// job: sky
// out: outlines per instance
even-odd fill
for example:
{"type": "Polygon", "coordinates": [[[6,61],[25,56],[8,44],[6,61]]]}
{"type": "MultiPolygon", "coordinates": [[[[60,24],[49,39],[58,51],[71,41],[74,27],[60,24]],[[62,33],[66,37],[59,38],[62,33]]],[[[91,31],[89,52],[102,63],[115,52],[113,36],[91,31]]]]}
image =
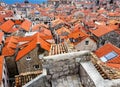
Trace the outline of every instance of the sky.
{"type": "MultiPolygon", "coordinates": [[[[21,3],[25,1],[23,0],[2,0],[6,3],[9,4],[13,4],[17,2],[21,3]]],[[[39,4],[46,1],[48,0],[27,0],[31,3],[39,4]]]]}

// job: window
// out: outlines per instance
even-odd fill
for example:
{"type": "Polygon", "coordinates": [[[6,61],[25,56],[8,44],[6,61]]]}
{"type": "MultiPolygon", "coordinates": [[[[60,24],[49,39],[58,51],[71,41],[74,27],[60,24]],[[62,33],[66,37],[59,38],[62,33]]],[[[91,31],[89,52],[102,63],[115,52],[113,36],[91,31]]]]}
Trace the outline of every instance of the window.
{"type": "Polygon", "coordinates": [[[34,67],[33,65],[34,69],[39,69],[39,65],[34,65],[34,67]]]}
{"type": "Polygon", "coordinates": [[[89,43],[89,41],[85,41],[85,45],[88,45],[89,43]]]}
{"type": "Polygon", "coordinates": [[[26,60],[31,60],[31,57],[27,57],[26,60]]]}

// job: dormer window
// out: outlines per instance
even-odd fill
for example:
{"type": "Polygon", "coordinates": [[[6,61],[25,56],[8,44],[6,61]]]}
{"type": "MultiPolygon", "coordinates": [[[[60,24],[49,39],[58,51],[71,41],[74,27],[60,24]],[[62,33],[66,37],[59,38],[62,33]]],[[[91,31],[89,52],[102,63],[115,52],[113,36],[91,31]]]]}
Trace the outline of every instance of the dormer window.
{"type": "Polygon", "coordinates": [[[26,60],[31,60],[31,57],[27,57],[26,60]]]}

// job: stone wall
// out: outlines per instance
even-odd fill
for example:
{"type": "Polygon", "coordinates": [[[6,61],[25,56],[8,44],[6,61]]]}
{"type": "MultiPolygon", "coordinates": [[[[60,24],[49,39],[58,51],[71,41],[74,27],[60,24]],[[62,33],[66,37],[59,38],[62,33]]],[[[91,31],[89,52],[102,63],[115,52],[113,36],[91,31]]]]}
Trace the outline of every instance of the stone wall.
{"type": "Polygon", "coordinates": [[[100,37],[99,41],[98,45],[99,43],[99,47],[105,44],[106,43],[110,42],[111,43],[116,46],[120,48],[120,42],[119,44],[120,40],[120,35],[114,31],[113,31],[109,33],[101,37],[100,37]]]}
{"type": "Polygon", "coordinates": [[[86,72],[82,66],[80,64],[80,70],[79,71],[81,82],[83,86],[84,87],[96,87],[94,83],[90,77],[86,72]]]}
{"type": "MultiPolygon", "coordinates": [[[[24,86],[22,87],[52,87],[52,83],[53,85],[52,80],[53,82],[57,80],[65,77],[75,75],[79,77],[77,78],[82,78],[78,76],[80,75],[78,75],[80,71],[84,73],[85,72],[84,69],[80,68],[79,69],[80,63],[81,62],[88,61],[90,60],[90,56],[88,55],[89,51],[83,51],[81,52],[75,52],[71,53],[63,54],[52,56],[47,57],[43,59],[43,69],[46,69],[46,75],[44,76],[41,75],[37,77],[33,80],[24,86]]],[[[93,86],[84,86],[87,87],[95,87],[93,86]]],[[[86,74],[88,77],[85,79],[88,79],[89,76],[86,74]]],[[[87,80],[85,81],[89,82],[87,80]]]]}
{"type": "Polygon", "coordinates": [[[60,77],[70,75],[79,73],[78,72],[79,67],[78,69],[79,65],[79,63],[77,63],[76,64],[75,59],[66,59],[64,60],[55,61],[51,60],[44,62],[43,68],[46,68],[47,70],[47,78],[48,80],[57,79],[60,77]]]}

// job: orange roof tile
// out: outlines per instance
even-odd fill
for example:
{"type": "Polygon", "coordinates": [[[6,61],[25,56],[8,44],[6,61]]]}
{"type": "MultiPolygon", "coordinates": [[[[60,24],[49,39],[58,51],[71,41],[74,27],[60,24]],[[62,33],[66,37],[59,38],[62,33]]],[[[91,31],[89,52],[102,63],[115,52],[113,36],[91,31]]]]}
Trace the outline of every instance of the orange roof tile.
{"type": "Polygon", "coordinates": [[[41,33],[45,34],[45,36],[48,35],[46,36],[51,36],[52,35],[50,30],[49,30],[45,28],[44,28],[40,31],[38,32],[41,33]]]}
{"type": "Polygon", "coordinates": [[[32,31],[35,31],[40,29],[40,24],[37,24],[32,27],[32,31]]]}
{"type": "Polygon", "coordinates": [[[97,29],[93,30],[91,28],[90,32],[94,34],[95,36],[100,37],[110,32],[118,29],[118,25],[110,25],[108,26],[101,25],[97,26],[97,29]]]}
{"type": "Polygon", "coordinates": [[[4,56],[0,56],[0,83],[2,80],[3,73],[2,75],[3,71],[3,67],[4,61],[4,56]]]}
{"type": "Polygon", "coordinates": [[[32,36],[29,36],[25,37],[19,37],[18,41],[21,42],[27,41],[31,41],[34,37],[32,36]]]}
{"type": "Polygon", "coordinates": [[[76,24],[74,27],[73,31],[79,30],[79,29],[83,27],[79,24],[76,24]]]}
{"type": "Polygon", "coordinates": [[[57,30],[56,29],[57,34],[61,35],[61,34],[65,32],[70,33],[70,30],[64,27],[61,28],[57,30]]]}
{"type": "MultiPolygon", "coordinates": [[[[28,42],[26,46],[18,52],[18,54],[16,58],[16,62],[17,61],[23,57],[24,56],[35,48],[36,48],[37,44],[40,44],[40,47],[48,51],[50,50],[50,44],[46,41],[41,38],[40,39],[40,34],[38,33],[34,34],[36,35],[31,36],[31,37],[32,38],[30,42],[28,42]]],[[[30,40],[31,39],[26,39],[26,40],[30,40]]],[[[29,38],[30,38],[30,37],[29,37],[29,38]]]]}
{"type": "Polygon", "coordinates": [[[112,59],[107,62],[108,63],[118,64],[119,63],[120,65],[120,59],[119,61],[120,57],[120,54],[118,54],[118,56],[112,59]]]}
{"type": "Polygon", "coordinates": [[[0,26],[0,29],[4,31],[5,32],[9,32],[10,30],[10,28],[11,30],[14,25],[14,22],[10,20],[7,21],[0,26]]]}
{"type": "Polygon", "coordinates": [[[52,21],[52,26],[55,26],[59,24],[64,23],[64,21],[60,19],[57,19],[52,21]]]}
{"type": "Polygon", "coordinates": [[[49,43],[41,38],[39,34],[39,33],[36,34],[37,38],[37,43],[39,43],[42,48],[48,51],[50,50],[50,45],[51,47],[50,43],[49,43]]]}
{"type": "Polygon", "coordinates": [[[39,34],[41,38],[45,40],[52,39],[53,39],[52,35],[50,36],[42,36],[39,34]]]}
{"type": "Polygon", "coordinates": [[[26,31],[29,31],[32,23],[28,20],[25,20],[21,25],[20,27],[26,31]]]}
{"type": "Polygon", "coordinates": [[[14,20],[14,23],[18,25],[22,24],[22,20],[14,20]]]}
{"type": "Polygon", "coordinates": [[[35,31],[40,29],[41,28],[48,28],[48,26],[44,24],[37,24],[32,27],[32,31],[35,31]]]}
{"type": "Polygon", "coordinates": [[[119,16],[120,18],[120,13],[118,12],[110,12],[109,14],[108,12],[108,16],[119,16]]]}
{"type": "Polygon", "coordinates": [[[4,34],[3,32],[0,32],[0,44],[2,44],[2,42],[4,34]]]}
{"type": "Polygon", "coordinates": [[[95,51],[95,53],[99,58],[103,56],[112,51],[116,52],[116,53],[120,54],[120,49],[116,47],[110,43],[108,43],[106,44],[98,49],[98,50],[95,51]]]}
{"type": "Polygon", "coordinates": [[[12,33],[18,30],[18,28],[13,28],[9,30],[8,33],[12,33]]]}
{"type": "Polygon", "coordinates": [[[3,23],[5,20],[4,21],[5,15],[0,15],[0,23],[3,23]]]}
{"type": "Polygon", "coordinates": [[[36,46],[36,42],[37,41],[33,40],[29,43],[30,44],[18,52],[16,59],[16,61],[17,61],[28,53],[33,50],[36,46]]]}
{"type": "Polygon", "coordinates": [[[3,48],[2,55],[7,56],[13,56],[15,52],[16,51],[11,48],[7,48],[7,46],[6,46],[3,48]]]}
{"type": "Polygon", "coordinates": [[[107,44],[106,44],[98,49],[98,50],[95,51],[95,54],[100,58],[106,55],[111,52],[113,52],[117,53],[117,56],[113,58],[112,59],[107,61],[106,64],[107,65],[113,68],[115,68],[120,69],[120,49],[116,47],[110,43],[109,43],[107,44]]]}
{"type": "Polygon", "coordinates": [[[120,64],[119,64],[107,63],[107,66],[118,69],[120,69],[120,64]]]}
{"type": "Polygon", "coordinates": [[[3,47],[2,54],[2,55],[6,56],[10,56],[14,55],[15,51],[16,47],[17,49],[17,44],[18,42],[16,37],[12,36],[10,37],[8,37],[5,42],[5,47],[3,47]]]}
{"type": "Polygon", "coordinates": [[[74,38],[75,39],[80,37],[83,38],[87,38],[88,36],[89,35],[85,33],[80,30],[77,30],[72,32],[67,36],[70,38],[74,38]]]}

